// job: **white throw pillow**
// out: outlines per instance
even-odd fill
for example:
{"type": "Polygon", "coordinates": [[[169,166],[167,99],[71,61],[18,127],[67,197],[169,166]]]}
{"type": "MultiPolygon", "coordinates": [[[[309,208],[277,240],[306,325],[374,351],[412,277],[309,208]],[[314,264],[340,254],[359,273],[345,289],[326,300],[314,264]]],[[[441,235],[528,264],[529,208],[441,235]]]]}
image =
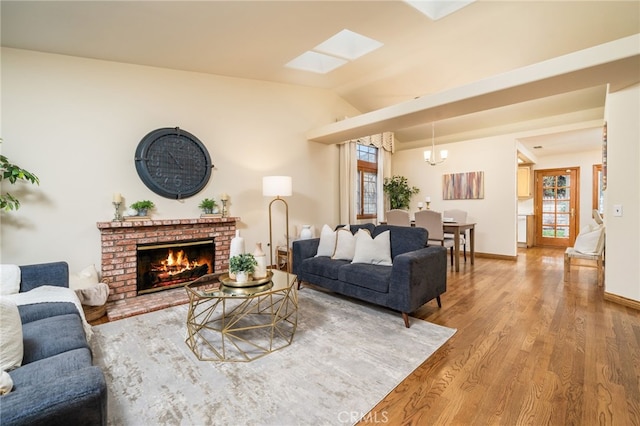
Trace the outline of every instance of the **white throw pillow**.
{"type": "Polygon", "coordinates": [[[21,275],[21,271],[18,265],[8,264],[0,264],[0,295],[6,295],[15,294],[19,293],[20,287],[21,275]]]}
{"type": "Polygon", "coordinates": [[[574,246],[574,250],[586,254],[597,254],[601,248],[604,238],[604,226],[600,225],[598,226],[588,226],[582,229],[575,241],[574,246]]]}
{"type": "MultiPolygon", "coordinates": [[[[336,232],[338,231],[333,231],[329,226],[325,224],[321,231],[319,244],[316,256],[317,257],[321,256],[332,257],[335,251],[336,245],[336,232]]],[[[342,229],[346,229],[349,230],[349,225],[345,225],[342,229]]]]}
{"type": "Polygon", "coordinates": [[[74,290],[79,290],[89,288],[94,286],[99,283],[98,274],[94,264],[88,266],[79,272],[70,274],[69,279],[69,287],[74,290]]]}
{"type": "Polygon", "coordinates": [[[2,371],[0,378],[0,396],[3,395],[10,393],[13,387],[13,381],[11,377],[6,371],[2,371]]]}
{"type": "Polygon", "coordinates": [[[354,258],[356,241],[355,237],[349,229],[342,228],[337,230],[336,237],[336,246],[335,251],[332,256],[332,259],[343,260],[347,260],[351,261],[354,258]]]}
{"type": "Polygon", "coordinates": [[[390,231],[385,231],[379,234],[375,239],[371,237],[370,233],[364,229],[360,229],[356,235],[355,253],[353,258],[352,263],[361,263],[391,266],[390,231]]]}
{"type": "Polygon", "coordinates": [[[22,325],[21,320],[17,306],[15,302],[4,297],[0,297],[0,340],[2,343],[0,346],[0,370],[7,371],[20,366],[23,359],[23,342],[22,325]]]}

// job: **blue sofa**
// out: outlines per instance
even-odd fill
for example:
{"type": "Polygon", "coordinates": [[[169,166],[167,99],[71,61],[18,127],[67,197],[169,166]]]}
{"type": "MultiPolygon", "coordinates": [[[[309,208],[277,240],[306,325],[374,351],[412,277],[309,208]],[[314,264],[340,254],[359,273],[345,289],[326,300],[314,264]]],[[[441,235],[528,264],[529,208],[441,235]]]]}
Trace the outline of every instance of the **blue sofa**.
{"type": "Polygon", "coordinates": [[[362,224],[364,225],[350,225],[350,229],[354,234],[361,228],[367,229],[374,238],[383,232],[390,230],[390,238],[392,266],[357,263],[352,263],[347,260],[338,260],[324,256],[316,257],[320,239],[298,240],[292,243],[292,272],[297,275],[298,283],[306,282],[340,294],[389,308],[401,312],[404,320],[405,326],[409,327],[409,315],[430,300],[435,299],[441,308],[441,295],[446,292],[447,264],[447,249],[441,246],[427,246],[428,232],[425,228],[384,225],[362,224]]]}
{"type": "MultiPolygon", "coordinates": [[[[85,333],[82,320],[74,303],[62,302],[48,302],[18,306],[22,324],[24,351],[22,366],[9,372],[14,384],[13,390],[7,395],[0,397],[0,424],[4,426],[17,425],[107,425],[107,388],[102,369],[92,365],[92,355],[85,333]]],[[[68,287],[69,279],[68,266],[64,261],[44,264],[21,266],[21,277],[20,292],[25,292],[41,285],[51,285],[68,287]]]]}

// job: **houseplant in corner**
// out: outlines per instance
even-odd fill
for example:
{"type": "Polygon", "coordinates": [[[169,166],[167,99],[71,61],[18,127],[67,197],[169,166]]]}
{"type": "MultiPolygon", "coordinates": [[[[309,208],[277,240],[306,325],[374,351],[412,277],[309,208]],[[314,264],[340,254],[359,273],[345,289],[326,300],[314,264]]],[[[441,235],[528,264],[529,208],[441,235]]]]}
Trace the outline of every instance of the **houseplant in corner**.
{"type": "Polygon", "coordinates": [[[407,178],[403,176],[392,176],[394,177],[384,179],[383,188],[384,192],[389,196],[390,208],[393,209],[408,209],[410,202],[412,196],[419,193],[419,188],[409,186],[407,178]]]}
{"type": "Polygon", "coordinates": [[[213,214],[217,208],[217,202],[213,199],[206,198],[201,201],[201,202],[198,207],[202,210],[204,214],[213,214]]]}
{"type": "Polygon", "coordinates": [[[249,253],[244,253],[231,257],[229,261],[229,272],[235,274],[237,284],[238,283],[244,283],[250,280],[250,275],[253,274],[257,265],[257,261],[253,255],[249,253]]]}
{"type": "MultiPolygon", "coordinates": [[[[18,180],[22,180],[39,185],[39,180],[37,176],[23,169],[16,165],[9,162],[8,158],[3,155],[0,155],[0,181],[7,179],[11,184],[15,184],[18,180]]],[[[7,211],[14,210],[18,210],[20,206],[20,201],[11,194],[7,192],[8,193],[0,194],[0,209],[7,211]]],[[[2,142],[1,137],[0,142],[2,142]]]]}
{"type": "Polygon", "coordinates": [[[148,210],[152,209],[156,206],[155,205],[152,201],[148,200],[141,200],[131,204],[130,208],[131,208],[137,211],[138,216],[146,216],[148,212],[148,210]]]}

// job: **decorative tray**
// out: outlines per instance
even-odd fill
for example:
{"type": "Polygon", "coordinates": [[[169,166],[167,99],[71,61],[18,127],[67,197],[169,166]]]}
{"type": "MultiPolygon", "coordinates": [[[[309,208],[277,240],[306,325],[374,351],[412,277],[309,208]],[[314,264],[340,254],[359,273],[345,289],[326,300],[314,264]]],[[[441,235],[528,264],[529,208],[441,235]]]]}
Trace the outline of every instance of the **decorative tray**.
{"type": "Polygon", "coordinates": [[[220,275],[219,280],[224,286],[231,287],[241,288],[246,287],[252,287],[257,286],[268,283],[271,281],[273,275],[273,271],[267,271],[267,275],[266,277],[241,283],[239,283],[229,277],[229,274],[220,275]]]}

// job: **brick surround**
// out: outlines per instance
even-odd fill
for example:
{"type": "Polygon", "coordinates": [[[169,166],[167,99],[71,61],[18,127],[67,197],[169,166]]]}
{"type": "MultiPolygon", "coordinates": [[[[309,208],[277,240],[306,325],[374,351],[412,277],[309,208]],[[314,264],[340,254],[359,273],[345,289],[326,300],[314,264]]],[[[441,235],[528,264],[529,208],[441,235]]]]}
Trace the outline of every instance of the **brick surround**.
{"type": "MultiPolygon", "coordinates": [[[[228,260],[231,240],[235,235],[236,223],[240,218],[232,217],[221,218],[215,217],[207,217],[194,219],[176,219],[109,222],[98,222],[97,226],[101,233],[102,268],[102,278],[108,282],[110,289],[107,310],[114,306],[131,304],[140,305],[141,300],[145,295],[137,296],[136,285],[136,250],[137,244],[148,244],[185,241],[190,240],[213,238],[215,246],[215,260],[214,273],[218,274],[224,272],[228,269],[228,260]]],[[[150,311],[155,310],[153,306],[147,306],[143,311],[150,311]]],[[[159,297],[148,297],[147,301],[152,302],[159,297]]],[[[167,305],[163,304],[159,309],[167,305]]]]}

